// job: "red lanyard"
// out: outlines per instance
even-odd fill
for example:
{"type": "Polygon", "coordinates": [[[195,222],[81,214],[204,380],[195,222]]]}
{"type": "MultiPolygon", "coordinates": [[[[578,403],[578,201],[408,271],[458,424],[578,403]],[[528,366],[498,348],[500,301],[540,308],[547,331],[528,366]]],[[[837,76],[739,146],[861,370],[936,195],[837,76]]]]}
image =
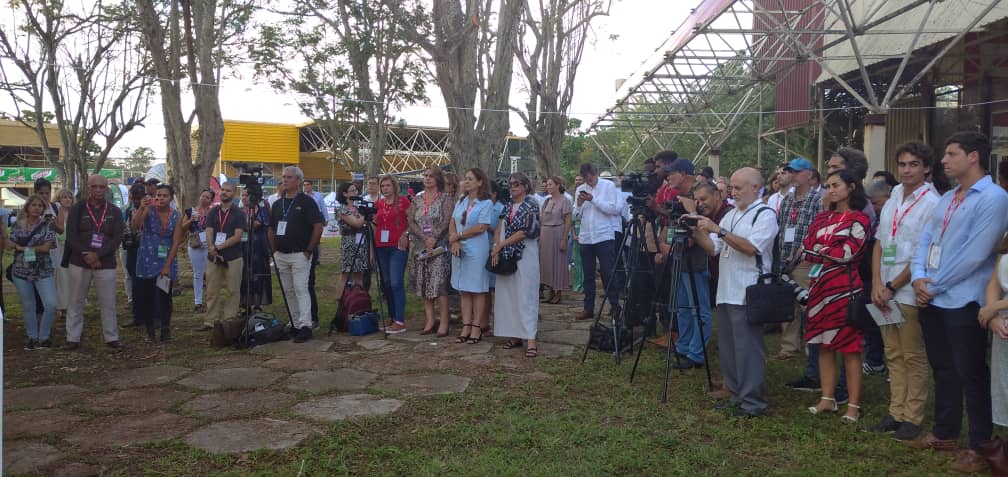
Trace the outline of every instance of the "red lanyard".
{"type": "Polygon", "coordinates": [[[944,218],[940,236],[938,242],[940,243],[949,224],[951,219],[954,214],[965,200],[966,194],[964,194],[962,199],[958,199],[958,193],[955,193],[952,200],[947,208],[944,218]],[[955,205],[954,210],[951,206],[955,205]]]}
{"type": "Polygon", "coordinates": [[[463,213],[461,219],[461,224],[463,227],[466,225],[467,217],[469,213],[473,208],[476,202],[477,201],[466,198],[471,201],[470,202],[467,207],[465,211],[463,213]]]}
{"type": "Polygon", "coordinates": [[[520,204],[511,204],[511,209],[509,213],[509,223],[513,223],[515,217],[518,211],[520,204]]]}
{"type": "MultiPolygon", "coordinates": [[[[828,232],[824,234],[825,243],[828,245],[829,243],[835,235],[836,231],[843,223],[845,219],[849,212],[849,210],[841,214],[839,221],[836,221],[835,225],[828,232]]],[[[830,221],[833,222],[832,217],[830,221]]],[[[829,225],[826,226],[829,227],[829,225]]]]}
{"type": "Polygon", "coordinates": [[[804,204],[804,201],[808,199],[807,194],[804,199],[800,201],[794,200],[791,205],[790,218],[789,224],[796,224],[800,207],[800,206],[804,204]]]}
{"type": "Polygon", "coordinates": [[[430,206],[437,200],[441,192],[437,192],[431,200],[429,204],[426,199],[426,193],[423,202],[423,214],[425,217],[428,216],[430,206]]]}
{"type": "Polygon", "coordinates": [[[219,228],[218,232],[223,230],[226,222],[231,210],[229,206],[228,211],[221,216],[221,208],[223,207],[218,207],[219,228]]]}
{"type": "Polygon", "coordinates": [[[892,227],[892,238],[895,239],[897,232],[898,227],[910,212],[913,208],[921,199],[928,194],[929,190],[926,185],[921,187],[925,187],[924,192],[905,210],[904,210],[902,214],[898,214],[899,210],[898,205],[894,213],[892,227]]]}
{"type": "Polygon", "coordinates": [[[160,212],[154,209],[154,215],[160,229],[161,229],[159,235],[162,241],[168,237],[171,228],[169,227],[170,223],[171,225],[172,213],[171,209],[169,212],[167,223],[162,223],[160,219],[160,212]]]}
{"type": "Polygon", "coordinates": [[[86,207],[92,221],[95,227],[95,232],[100,234],[105,219],[108,208],[108,204],[106,201],[102,214],[100,222],[94,214],[91,208],[89,203],[86,202],[86,207]]]}

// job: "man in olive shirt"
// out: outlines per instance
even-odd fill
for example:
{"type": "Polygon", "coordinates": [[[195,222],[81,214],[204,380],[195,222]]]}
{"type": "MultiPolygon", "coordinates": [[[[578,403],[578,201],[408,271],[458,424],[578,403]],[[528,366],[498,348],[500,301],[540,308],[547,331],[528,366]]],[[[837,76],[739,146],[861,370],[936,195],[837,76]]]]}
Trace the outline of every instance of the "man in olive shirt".
{"type": "Polygon", "coordinates": [[[206,271],[208,311],[207,317],[225,320],[236,317],[239,309],[243,261],[244,230],[248,228],[246,214],[233,201],[236,186],[232,183],[223,183],[220,192],[220,204],[208,211],[205,224],[208,247],[208,267],[206,271]]]}
{"type": "Polygon", "coordinates": [[[302,193],[299,189],[304,179],[302,170],[295,166],[288,166],[283,170],[281,183],[276,191],[278,196],[271,208],[271,222],[268,234],[274,260],[278,270],[278,274],[291,315],[295,333],[294,342],[301,343],[312,338],[312,326],[311,303],[309,291],[309,277],[313,252],[321,237],[324,226],[324,220],[318,206],[312,198],[302,193]]]}
{"type": "Polygon", "coordinates": [[[123,215],[119,208],[107,200],[108,187],[107,178],[93,173],[88,180],[88,198],[75,204],[69,212],[66,231],[69,262],[70,283],[72,284],[66,318],[67,338],[66,350],[75,350],[79,348],[83,327],[83,311],[85,298],[93,280],[101,313],[104,342],[113,349],[121,349],[123,344],[119,341],[116,311],[116,256],[124,231],[123,215]]]}

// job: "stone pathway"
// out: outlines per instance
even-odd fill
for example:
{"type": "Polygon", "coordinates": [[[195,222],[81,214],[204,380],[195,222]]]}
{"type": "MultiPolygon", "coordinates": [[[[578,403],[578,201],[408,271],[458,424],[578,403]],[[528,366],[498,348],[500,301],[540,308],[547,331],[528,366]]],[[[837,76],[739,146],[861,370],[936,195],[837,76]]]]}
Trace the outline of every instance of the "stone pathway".
{"type": "MultiPolygon", "coordinates": [[[[260,346],[248,351],[228,351],[180,363],[169,363],[114,371],[92,384],[78,386],[55,383],[47,385],[4,390],[3,474],[39,473],[57,475],[90,475],[116,469],[116,453],[147,444],[173,440],[216,455],[293,447],[324,431],[330,422],[394,413],[418,400],[444,394],[463,393],[471,386],[479,386],[479,376],[496,368],[523,375],[528,379],[547,380],[552,376],[535,369],[536,360],[525,359],[523,349],[503,350],[503,338],[489,337],[474,345],[455,343],[456,325],[448,338],[437,338],[414,330],[385,338],[377,334],[361,337],[325,336],[324,329],[305,345],[288,341],[260,346]],[[106,461],[94,462],[94,455],[108,455],[106,461]],[[78,460],[84,451],[91,459],[78,460]]],[[[541,305],[539,360],[569,356],[587,340],[588,323],[571,320],[580,307],[570,298],[562,305],[541,305]]]]}

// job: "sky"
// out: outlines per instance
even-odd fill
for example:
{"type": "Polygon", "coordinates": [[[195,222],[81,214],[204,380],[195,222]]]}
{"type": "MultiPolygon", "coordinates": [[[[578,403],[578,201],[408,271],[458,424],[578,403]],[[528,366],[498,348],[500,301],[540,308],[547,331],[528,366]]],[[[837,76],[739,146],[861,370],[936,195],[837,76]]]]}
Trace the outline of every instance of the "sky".
{"type": "MultiPolygon", "coordinates": [[[[571,116],[580,119],[585,127],[613,103],[617,80],[628,78],[683,21],[701,0],[614,0],[608,17],[600,17],[594,22],[595,33],[586,46],[577,75],[571,109],[571,116]]],[[[220,95],[223,119],[297,124],[310,120],[299,112],[294,96],[276,92],[266,83],[253,81],[251,72],[239,72],[241,77],[224,80],[220,95]]],[[[141,146],[151,147],[159,158],[165,157],[164,125],[158,101],[156,97],[144,128],[129,132],[118,145],[113,156],[125,156],[126,152],[141,146]]],[[[427,87],[430,105],[409,106],[395,114],[410,125],[447,127],[448,121],[437,85],[432,80],[427,87]]],[[[511,100],[512,105],[524,104],[524,97],[518,90],[525,80],[516,75],[511,100]]],[[[510,121],[512,133],[525,136],[525,129],[520,118],[512,112],[510,121]]]]}

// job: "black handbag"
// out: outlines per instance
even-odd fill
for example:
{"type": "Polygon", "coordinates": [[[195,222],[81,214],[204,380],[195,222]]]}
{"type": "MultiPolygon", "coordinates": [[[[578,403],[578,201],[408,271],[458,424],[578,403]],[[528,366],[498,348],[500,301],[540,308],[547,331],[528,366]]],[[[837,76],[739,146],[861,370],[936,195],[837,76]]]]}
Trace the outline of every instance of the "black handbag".
{"type": "Polygon", "coordinates": [[[749,324],[756,325],[792,322],[795,318],[795,296],[793,287],[781,281],[780,277],[772,273],[764,273],[761,255],[757,253],[755,257],[760,274],[756,284],[746,287],[745,296],[746,317],[749,324]]]}
{"type": "MultiPolygon", "coordinates": [[[[865,332],[869,331],[878,326],[872,318],[866,308],[867,298],[863,288],[859,290],[854,290],[852,284],[852,290],[846,311],[846,323],[847,325],[865,332]]],[[[853,285],[853,261],[847,264],[849,280],[853,285]]]]}
{"type": "Polygon", "coordinates": [[[514,274],[517,270],[517,263],[521,256],[515,256],[513,255],[507,258],[501,256],[497,262],[496,266],[492,264],[493,260],[493,256],[491,254],[486,263],[485,268],[490,272],[499,275],[509,275],[514,274]]]}

